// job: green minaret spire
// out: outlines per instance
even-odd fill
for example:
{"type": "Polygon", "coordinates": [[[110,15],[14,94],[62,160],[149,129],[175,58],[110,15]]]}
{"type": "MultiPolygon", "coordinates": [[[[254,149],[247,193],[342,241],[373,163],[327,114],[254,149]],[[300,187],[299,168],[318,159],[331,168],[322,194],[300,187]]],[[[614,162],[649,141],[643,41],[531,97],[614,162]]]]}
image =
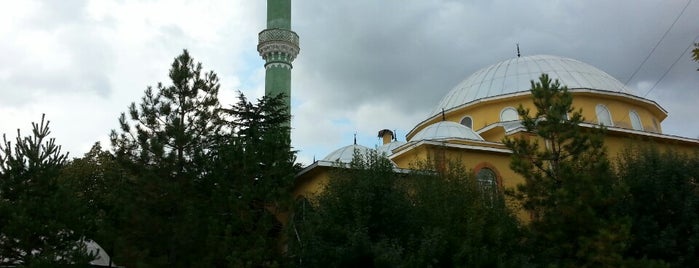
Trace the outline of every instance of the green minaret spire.
{"type": "Polygon", "coordinates": [[[257,48],[260,55],[265,61],[266,74],[265,83],[265,94],[273,96],[284,93],[286,97],[286,104],[290,112],[291,80],[291,75],[292,63],[299,52],[299,38],[297,34],[291,30],[291,0],[267,0],[267,28],[259,33],[259,43],[257,48]]]}

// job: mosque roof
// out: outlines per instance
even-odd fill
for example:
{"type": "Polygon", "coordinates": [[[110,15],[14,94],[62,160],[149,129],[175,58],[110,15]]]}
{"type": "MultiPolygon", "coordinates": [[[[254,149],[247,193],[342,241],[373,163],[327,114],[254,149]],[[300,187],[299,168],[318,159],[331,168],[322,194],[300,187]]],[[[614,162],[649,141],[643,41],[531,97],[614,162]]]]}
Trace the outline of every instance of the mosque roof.
{"type": "Polygon", "coordinates": [[[393,141],[391,142],[378,147],[378,149],[377,147],[378,153],[383,153],[388,156],[392,154],[392,150],[396,148],[405,144],[407,143],[403,141],[393,141]]]}
{"type": "Polygon", "coordinates": [[[413,136],[409,141],[430,140],[438,139],[455,138],[478,140],[483,141],[483,138],[481,137],[470,128],[458,123],[450,121],[441,121],[428,126],[423,129],[413,136]]]}
{"type": "Polygon", "coordinates": [[[527,91],[531,88],[530,80],[537,81],[542,73],[547,73],[551,79],[558,79],[562,85],[566,85],[570,89],[580,88],[597,90],[610,91],[628,94],[632,94],[631,90],[622,83],[602,70],[580,61],[564,57],[545,55],[534,55],[514,58],[497,63],[479,70],[461,82],[448,93],[435,108],[431,115],[436,115],[442,111],[451,109],[475,100],[513,93],[527,91]]]}
{"type": "Polygon", "coordinates": [[[348,163],[352,161],[355,151],[361,154],[365,154],[372,149],[361,145],[353,144],[346,146],[342,147],[332,152],[326,156],[323,160],[326,161],[348,163]]]}

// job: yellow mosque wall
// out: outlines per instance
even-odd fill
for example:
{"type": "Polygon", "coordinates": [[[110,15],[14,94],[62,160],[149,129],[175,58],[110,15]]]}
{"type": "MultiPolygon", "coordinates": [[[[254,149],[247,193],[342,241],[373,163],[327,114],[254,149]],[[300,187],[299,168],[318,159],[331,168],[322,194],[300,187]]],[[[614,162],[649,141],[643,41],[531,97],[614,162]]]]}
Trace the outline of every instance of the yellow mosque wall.
{"type": "Polygon", "coordinates": [[[510,154],[505,152],[497,152],[484,149],[475,149],[473,150],[451,147],[447,145],[429,144],[422,144],[398,156],[391,159],[399,168],[408,169],[414,168],[422,163],[431,163],[440,168],[440,164],[456,163],[460,164],[467,169],[477,173],[480,168],[486,167],[492,169],[497,174],[499,187],[503,188],[515,187],[516,185],[524,182],[523,178],[509,168],[510,158],[510,154]]]}
{"type": "MultiPolygon", "coordinates": [[[[574,97],[572,105],[575,111],[582,109],[582,114],[586,122],[599,124],[596,108],[598,104],[604,105],[610,112],[613,126],[632,129],[630,111],[634,111],[639,115],[644,131],[663,133],[660,124],[667,116],[661,108],[652,104],[624,96],[614,95],[608,95],[592,92],[572,92],[574,97]]],[[[408,140],[419,131],[432,124],[444,120],[460,123],[464,117],[470,116],[472,120],[472,129],[477,131],[494,123],[500,122],[501,111],[509,107],[517,109],[521,105],[533,114],[536,110],[529,94],[517,94],[506,98],[493,98],[475,102],[464,107],[445,112],[444,117],[437,115],[420,123],[412,130],[407,135],[408,140]]],[[[487,138],[482,137],[489,141],[500,141],[487,138]]]]}
{"type": "MultiPolygon", "coordinates": [[[[459,109],[445,112],[444,120],[445,120],[460,123],[463,118],[467,116],[471,117],[473,121],[472,127],[474,130],[478,130],[491,124],[500,122],[500,115],[503,109],[507,107],[512,107],[516,109],[520,104],[524,107],[533,110],[534,108],[531,98],[528,94],[520,96],[516,96],[508,98],[485,100],[481,102],[477,102],[459,109]]],[[[411,137],[421,130],[430,125],[443,120],[440,114],[421,123],[408,133],[407,138],[409,141],[411,137]]]]}
{"type": "Polygon", "coordinates": [[[695,141],[694,142],[663,138],[644,137],[630,134],[609,133],[609,134],[605,136],[605,146],[611,161],[616,161],[621,154],[626,150],[630,149],[647,148],[655,147],[662,152],[672,151],[678,153],[688,155],[699,153],[699,142],[695,141]]]}
{"type": "Polygon", "coordinates": [[[654,132],[661,132],[660,122],[665,119],[666,115],[663,111],[646,103],[628,98],[620,98],[616,96],[612,96],[584,94],[575,94],[572,106],[577,110],[582,108],[582,114],[586,121],[595,124],[599,123],[596,111],[596,106],[600,104],[604,105],[610,112],[613,126],[623,128],[632,129],[630,111],[634,111],[638,114],[645,131],[654,132]],[[658,122],[657,126],[653,122],[658,122]]]}
{"type": "MultiPolygon", "coordinates": [[[[494,170],[498,175],[500,187],[510,188],[524,182],[523,178],[510,169],[510,153],[494,152],[485,150],[454,148],[447,144],[443,145],[424,144],[411,149],[392,159],[399,168],[409,169],[415,167],[416,163],[428,161],[442,161],[446,162],[453,161],[462,164],[465,168],[470,169],[477,173],[479,168],[486,166],[494,170]]],[[[699,153],[699,142],[683,141],[659,137],[645,137],[630,133],[621,133],[617,131],[607,130],[604,140],[609,159],[614,163],[625,150],[636,148],[646,148],[655,147],[662,151],[672,151],[683,154],[690,154],[699,153]]],[[[518,132],[508,136],[510,138],[519,138],[525,136],[536,139],[533,135],[523,132],[518,132]]],[[[544,140],[539,140],[540,145],[544,144],[544,140]]]]}
{"type": "Polygon", "coordinates": [[[491,124],[500,122],[500,114],[505,108],[510,107],[517,109],[520,104],[525,108],[534,109],[533,104],[530,100],[530,96],[518,96],[513,98],[501,99],[496,99],[479,103],[468,107],[459,111],[454,112],[447,117],[447,120],[459,123],[464,117],[469,116],[473,119],[473,129],[478,130],[491,124]]]}
{"type": "Polygon", "coordinates": [[[305,197],[311,197],[316,195],[320,193],[324,188],[327,184],[331,176],[332,168],[319,166],[313,170],[297,178],[293,191],[294,198],[305,197]]]}
{"type": "Polygon", "coordinates": [[[399,155],[391,160],[396,164],[397,167],[410,169],[414,167],[415,165],[419,163],[428,161],[430,158],[429,152],[427,146],[422,146],[411,149],[409,152],[399,155]]]}

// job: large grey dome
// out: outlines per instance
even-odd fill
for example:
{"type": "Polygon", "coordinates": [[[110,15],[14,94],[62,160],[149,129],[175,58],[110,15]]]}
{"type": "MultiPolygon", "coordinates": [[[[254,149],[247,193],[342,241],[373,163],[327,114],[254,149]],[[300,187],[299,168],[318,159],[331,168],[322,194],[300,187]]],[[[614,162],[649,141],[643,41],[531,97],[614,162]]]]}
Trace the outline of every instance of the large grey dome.
{"type": "Polygon", "coordinates": [[[509,59],[482,69],[474,73],[455,87],[445,96],[434,110],[431,115],[439,114],[443,110],[447,110],[475,100],[501,95],[525,91],[531,88],[530,80],[537,81],[542,73],[547,73],[551,79],[558,79],[562,85],[566,85],[569,89],[580,88],[602,90],[632,94],[630,90],[622,83],[610,75],[588,64],[569,58],[545,55],[536,55],[509,59]]]}

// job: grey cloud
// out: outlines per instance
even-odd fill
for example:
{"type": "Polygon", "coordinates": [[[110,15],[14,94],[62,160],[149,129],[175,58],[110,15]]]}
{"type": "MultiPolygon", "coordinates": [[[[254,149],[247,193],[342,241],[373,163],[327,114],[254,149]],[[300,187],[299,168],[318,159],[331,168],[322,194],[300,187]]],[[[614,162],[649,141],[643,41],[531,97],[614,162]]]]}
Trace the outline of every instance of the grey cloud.
{"type": "MultiPolygon", "coordinates": [[[[335,2],[296,1],[294,28],[301,36],[302,52],[295,65],[295,90],[300,83],[307,95],[324,100],[328,109],[352,110],[368,100],[383,99],[400,102],[398,113],[419,110],[429,111],[452,87],[478,69],[515,56],[515,44],[519,42],[524,55],[549,54],[571,57],[586,62],[607,72],[625,83],[683,6],[685,2],[647,1],[527,2],[505,1],[376,1],[364,0],[335,2]]],[[[632,82],[657,79],[692,38],[688,33],[699,31],[699,27],[690,20],[699,13],[699,4],[693,4],[632,82]]],[[[680,91],[689,90],[686,79],[677,78],[681,83],[670,90],[680,91]]],[[[674,67],[673,72],[682,69],[697,69],[683,63],[674,67]]]]}
{"type": "MultiPolygon", "coordinates": [[[[519,43],[524,55],[549,54],[575,58],[597,67],[625,82],[664,32],[686,2],[657,0],[525,1],[497,0],[383,0],[328,1],[293,0],[293,28],[301,37],[301,53],[294,63],[293,97],[300,103],[294,115],[304,131],[296,131],[294,138],[301,150],[315,150],[318,139],[331,140],[312,131],[314,127],[338,128],[328,133],[344,132],[350,139],[353,133],[345,133],[345,129],[362,130],[386,124],[386,128],[411,129],[420,114],[427,115],[450,89],[478,69],[515,56],[515,44],[519,43]],[[366,118],[359,111],[368,105],[391,107],[390,115],[380,114],[366,118]]],[[[59,65],[48,60],[37,63],[28,50],[10,42],[0,41],[0,105],[18,106],[32,101],[32,96],[39,94],[96,94],[110,99],[129,95],[129,102],[137,99],[146,85],[162,80],[173,57],[186,47],[207,68],[211,68],[223,77],[240,76],[243,87],[256,86],[256,75],[263,65],[255,50],[257,33],[264,25],[264,1],[222,1],[224,9],[231,9],[231,20],[213,40],[197,40],[175,25],[156,28],[143,49],[137,46],[135,51],[124,51],[120,45],[127,42],[108,35],[121,22],[107,14],[96,22],[86,15],[84,0],[55,1],[41,0],[39,12],[11,33],[18,35],[35,32],[56,34],[61,37],[52,47],[63,47],[58,53],[67,60],[59,65]],[[122,65],[145,63],[132,68],[139,73],[126,77],[122,65]]],[[[695,137],[699,129],[690,124],[699,110],[697,106],[698,64],[683,58],[649,96],[669,110],[670,116],[664,124],[665,132],[695,137]]],[[[634,87],[639,84],[655,82],[698,33],[699,2],[694,1],[672,31],[630,84],[634,87]]],[[[375,132],[358,134],[374,138],[375,132]]],[[[11,41],[17,36],[6,36],[11,41]]]]}

